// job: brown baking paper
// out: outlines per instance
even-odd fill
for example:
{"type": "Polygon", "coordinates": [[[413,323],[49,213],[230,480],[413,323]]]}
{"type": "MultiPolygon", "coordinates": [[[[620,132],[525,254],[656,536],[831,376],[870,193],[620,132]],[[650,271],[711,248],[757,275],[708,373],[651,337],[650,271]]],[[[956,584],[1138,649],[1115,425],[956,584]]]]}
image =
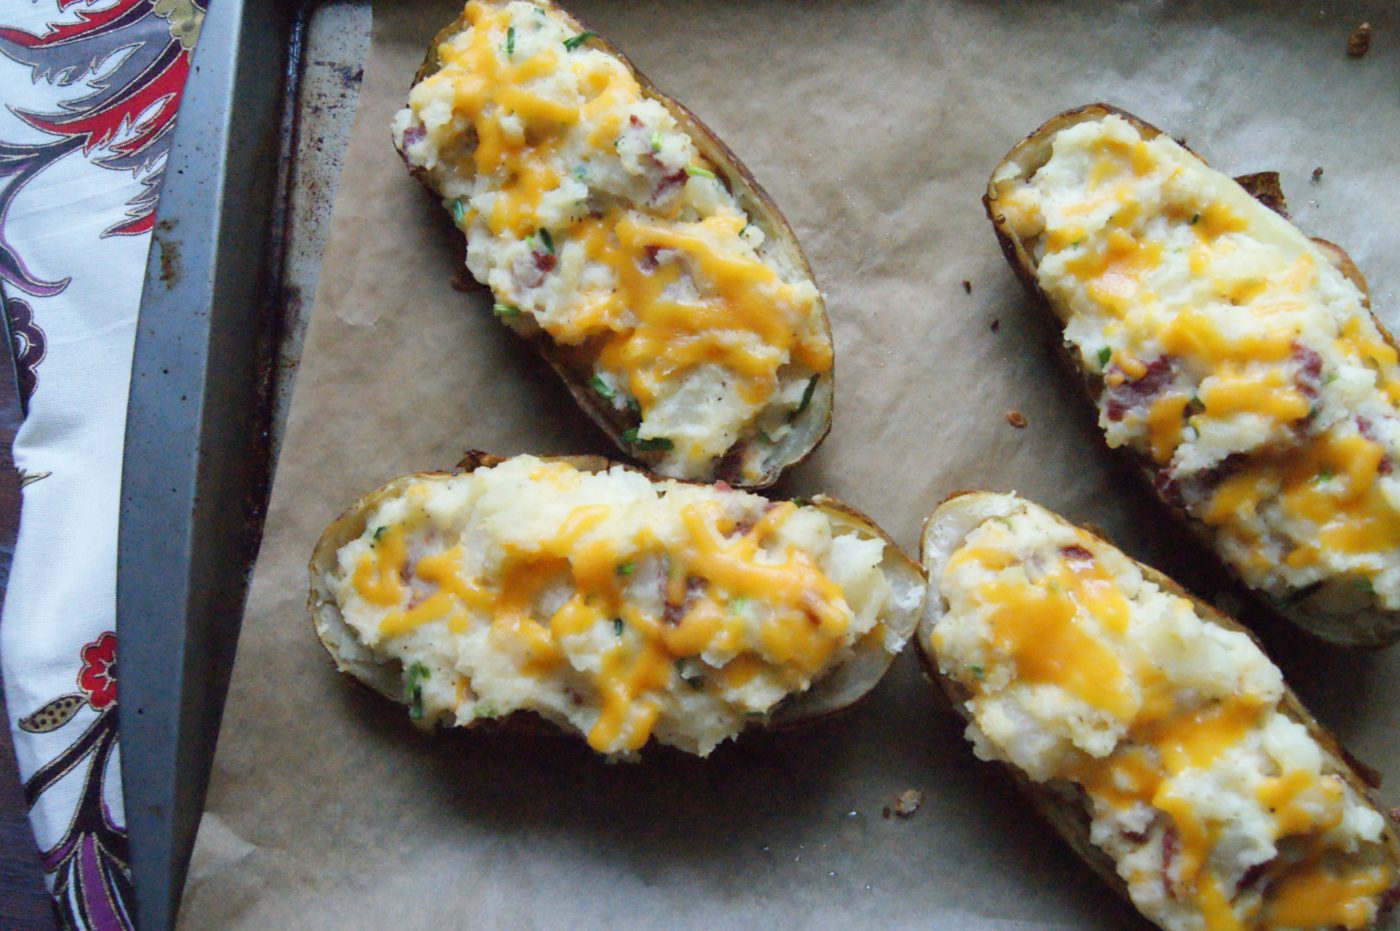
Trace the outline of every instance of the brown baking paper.
{"type": "MultiPolygon", "coordinates": [[[[376,3],[373,41],[256,571],[184,910],[185,927],[289,928],[569,927],[1141,927],[965,743],[907,654],[869,699],[847,715],[782,734],[749,734],[703,761],[660,750],[637,765],[605,765],[577,741],[463,733],[421,736],[402,711],[334,672],[304,613],[307,556],[323,527],[362,492],[399,473],[452,466],[466,447],[502,453],[613,453],[548,369],[490,316],[487,297],[452,290],[462,245],[443,209],[403,171],[387,132],[431,35],[455,16],[456,3],[376,3]],[[923,806],[909,819],[881,815],[904,789],[923,791],[923,806]]],[[[804,244],[828,301],[837,350],[837,406],[831,437],[777,492],[829,492],[868,512],[913,553],[923,517],[953,489],[1016,490],[1077,520],[1097,524],[1128,551],[1213,596],[1216,582],[1155,508],[1130,504],[1142,492],[1105,451],[1094,417],[1054,357],[1053,337],[1004,264],[979,201],[991,169],[1014,142],[1056,111],[1100,99],[1115,103],[1180,137],[1228,173],[1279,169],[1300,226],[1345,245],[1371,280],[1377,306],[1392,330],[1400,319],[1400,238],[1389,204],[1400,180],[1400,24],[1393,13],[1342,4],[1298,5],[892,1],[888,2],[576,3],[577,12],[726,139],[783,208],[804,244]],[[1345,40],[1365,13],[1376,36],[1366,59],[1348,59],[1345,40]]],[[[1400,651],[1360,657],[1308,646],[1287,631],[1265,627],[1266,642],[1317,715],[1394,783],[1382,795],[1400,802],[1400,651]]]]}

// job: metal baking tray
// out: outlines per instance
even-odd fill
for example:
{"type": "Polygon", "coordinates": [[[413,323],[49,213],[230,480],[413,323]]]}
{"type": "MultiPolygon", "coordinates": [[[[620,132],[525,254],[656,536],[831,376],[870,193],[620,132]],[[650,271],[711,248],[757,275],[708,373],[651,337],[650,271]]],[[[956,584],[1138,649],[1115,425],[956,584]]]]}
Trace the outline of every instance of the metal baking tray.
{"type": "Polygon", "coordinates": [[[338,176],[369,41],[370,0],[310,0],[289,4],[223,0],[210,5],[192,62],[165,174],[138,322],[126,431],[119,529],[116,618],[121,637],[121,729],[124,797],[140,927],[157,931],[173,926],[205,795],[247,589],[338,176]]]}

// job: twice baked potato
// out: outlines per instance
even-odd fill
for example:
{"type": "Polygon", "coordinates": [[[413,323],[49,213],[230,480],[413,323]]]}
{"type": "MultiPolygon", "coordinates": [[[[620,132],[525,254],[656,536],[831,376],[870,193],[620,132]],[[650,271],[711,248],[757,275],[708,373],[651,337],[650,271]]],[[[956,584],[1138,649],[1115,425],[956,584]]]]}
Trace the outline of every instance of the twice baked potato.
{"type": "Polygon", "coordinates": [[[1134,562],[1108,543],[1015,494],[966,493],[946,500],[926,523],[921,549],[930,589],[917,639],[927,667],[962,718],[978,757],[1003,763],[1041,811],[1087,862],[1152,921],[1164,929],[1370,928],[1400,894],[1400,841],[1354,766],[1283,682],[1281,674],[1244,629],[1148,566],[1134,562]]]}
{"type": "Polygon", "coordinates": [[[618,51],[548,0],[471,0],[458,20],[439,33],[392,128],[394,143],[412,172],[440,197],[466,238],[466,268],[494,294],[494,314],[536,348],[564,380],[578,403],[624,451],[669,477],[763,487],[812,451],[829,430],[833,393],[833,347],[824,302],[791,227],[742,164],[698,118],[653,87],[618,51]]]}
{"type": "Polygon", "coordinates": [[[918,624],[924,593],[923,573],[869,519],[831,499],[780,503],[731,488],[665,480],[600,459],[499,458],[473,453],[452,473],[405,475],[368,494],[326,530],[312,554],[310,610],[317,634],[340,668],[390,698],[405,702],[417,723],[465,726],[537,716],[585,739],[599,753],[626,759],[651,740],[703,756],[750,725],[793,723],[840,710],[865,695],[879,680],[918,624]]]}
{"type": "Polygon", "coordinates": [[[1109,446],[1129,449],[1160,498],[1180,515],[1233,573],[1283,615],[1326,641],[1352,646],[1378,646],[1400,638],[1400,476],[1393,473],[1400,450],[1400,367],[1393,341],[1371,313],[1364,280],[1340,248],[1305,236],[1281,214],[1277,186],[1262,202],[1153,126],[1102,104],[1057,115],[1012,150],[992,176],[984,203],[1007,258],[1030,290],[1044,301],[1063,331],[1063,348],[1087,388],[1109,446]]]}

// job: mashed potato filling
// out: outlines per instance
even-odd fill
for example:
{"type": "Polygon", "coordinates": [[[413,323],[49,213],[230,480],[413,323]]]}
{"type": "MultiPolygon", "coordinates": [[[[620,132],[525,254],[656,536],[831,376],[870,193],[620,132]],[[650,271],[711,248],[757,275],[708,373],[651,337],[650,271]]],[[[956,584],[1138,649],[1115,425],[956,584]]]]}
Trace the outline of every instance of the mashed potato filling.
{"type": "Polygon", "coordinates": [[[600,753],[627,755],[653,739],[704,755],[848,658],[861,637],[876,637],[885,650],[897,653],[901,642],[878,622],[892,593],[881,567],[885,543],[838,527],[818,508],[712,487],[651,480],[618,466],[605,473],[584,472],[567,463],[523,456],[465,474],[422,478],[369,512],[363,533],[338,550],[338,569],[329,583],[345,621],[378,657],[403,663],[406,698],[421,721],[463,724],[527,709],[580,734],[600,753]]]}
{"type": "MultiPolygon", "coordinates": [[[[558,344],[577,348],[581,378],[620,414],[637,422],[625,437],[637,451],[657,454],[654,469],[673,477],[702,478],[741,440],[773,446],[792,430],[790,423],[808,404],[816,379],[832,367],[832,349],[816,287],[805,272],[772,249],[687,131],[659,101],[646,97],[628,66],[539,4],[521,1],[498,6],[472,2],[465,6],[469,27],[438,46],[441,69],[416,85],[393,124],[394,139],[412,168],[428,173],[468,240],[467,267],[494,292],[496,314],[525,336],[543,330],[558,344]]],[[[756,469],[763,456],[755,450],[741,466],[756,469]]]]}
{"type": "Polygon", "coordinates": [[[1039,284],[1066,315],[1064,337],[1087,370],[1101,374],[1100,423],[1111,446],[1130,445],[1159,467],[1158,485],[1213,531],[1222,554],[1249,584],[1281,600],[1323,583],[1341,599],[1375,596],[1386,609],[1400,609],[1400,479],[1392,472],[1400,447],[1400,368],[1395,351],[1379,331],[1357,286],[1337,269],[1318,245],[1164,134],[1147,140],[1130,122],[1112,116],[1071,126],[1054,136],[1052,158],[1028,178],[1007,177],[996,205],[1034,254],[1039,284]]]}
{"type": "Polygon", "coordinates": [[[948,608],[930,636],[941,669],[970,692],[968,736],[980,758],[1011,763],[1037,782],[1066,780],[1084,788],[1092,808],[1091,841],[1112,858],[1138,909],[1165,929],[1362,928],[1376,916],[1381,896],[1396,879],[1382,860],[1383,817],[1343,780],[1306,727],[1281,712],[1284,687],[1280,672],[1247,635],[1204,621],[1188,600],[1160,589],[1119,551],[1024,501],[974,529],[944,565],[939,586],[948,608]]]}

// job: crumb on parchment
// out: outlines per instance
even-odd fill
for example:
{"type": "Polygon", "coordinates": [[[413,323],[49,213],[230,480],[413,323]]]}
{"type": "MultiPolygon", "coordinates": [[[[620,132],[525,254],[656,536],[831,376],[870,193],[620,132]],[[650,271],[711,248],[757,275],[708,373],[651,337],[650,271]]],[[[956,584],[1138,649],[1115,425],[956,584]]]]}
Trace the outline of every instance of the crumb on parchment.
{"type": "Polygon", "coordinates": [[[1015,429],[1024,429],[1028,424],[1026,417],[1018,410],[1011,410],[1005,416],[1006,422],[1015,429]]]}
{"type": "Polygon", "coordinates": [[[1360,58],[1366,55],[1369,50],[1372,28],[1368,21],[1364,21],[1358,24],[1348,39],[1346,49],[1348,57],[1360,58]]]}
{"type": "Polygon", "coordinates": [[[894,807],[895,814],[902,818],[909,818],[917,812],[924,800],[924,792],[913,788],[903,791],[897,798],[894,807]]]}

